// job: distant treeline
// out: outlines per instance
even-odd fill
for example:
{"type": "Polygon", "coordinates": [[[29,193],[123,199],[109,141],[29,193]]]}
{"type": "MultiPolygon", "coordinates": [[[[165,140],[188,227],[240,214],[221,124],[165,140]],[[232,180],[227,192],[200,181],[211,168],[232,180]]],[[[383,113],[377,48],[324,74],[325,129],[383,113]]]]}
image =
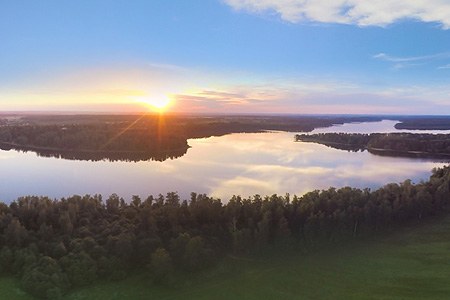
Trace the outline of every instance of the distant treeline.
{"type": "Polygon", "coordinates": [[[450,134],[423,134],[401,133],[383,133],[361,134],[335,133],[322,133],[309,135],[303,134],[299,134],[295,136],[296,141],[313,142],[326,145],[337,149],[355,151],[367,150],[373,154],[399,156],[439,158],[450,159],[450,134]]]}
{"type": "Polygon", "coordinates": [[[310,192],[300,197],[275,195],[263,197],[256,195],[247,200],[235,195],[225,205],[219,200],[204,195],[192,193],[190,201],[181,201],[176,193],[141,199],[135,195],[129,204],[114,194],[104,201],[100,195],[74,196],[57,200],[41,197],[22,197],[8,205],[0,203],[0,274],[13,274],[20,278],[23,289],[35,296],[45,298],[59,298],[70,289],[91,284],[100,278],[114,280],[121,279],[131,273],[147,272],[149,279],[162,284],[170,284],[174,275],[195,272],[211,266],[226,255],[248,255],[278,245],[295,245],[308,248],[315,245],[369,236],[375,232],[392,229],[408,222],[420,222],[433,216],[446,213],[450,203],[450,167],[433,170],[429,181],[413,184],[408,180],[400,184],[391,183],[375,191],[367,189],[362,190],[349,187],[310,192]]]}
{"type": "Polygon", "coordinates": [[[450,116],[424,116],[420,117],[411,118],[411,117],[403,119],[400,123],[396,124],[395,127],[397,129],[420,130],[450,130],[450,116]]]}
{"type": "Polygon", "coordinates": [[[125,115],[119,116],[102,115],[98,116],[57,116],[26,116],[9,119],[0,119],[0,149],[9,150],[33,151],[42,156],[51,156],[69,159],[88,160],[161,160],[178,157],[184,155],[188,148],[187,139],[223,135],[231,133],[252,132],[261,132],[267,130],[300,131],[310,131],[318,127],[326,127],[334,124],[355,121],[374,121],[379,119],[372,117],[319,117],[297,116],[215,116],[211,117],[195,116],[163,116],[157,115],[129,116],[125,115]]]}

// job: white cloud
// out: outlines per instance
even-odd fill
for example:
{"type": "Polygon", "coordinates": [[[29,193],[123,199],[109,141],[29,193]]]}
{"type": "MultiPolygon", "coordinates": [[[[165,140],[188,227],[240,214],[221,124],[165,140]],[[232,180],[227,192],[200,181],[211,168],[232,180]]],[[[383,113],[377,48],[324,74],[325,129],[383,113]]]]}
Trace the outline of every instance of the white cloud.
{"type": "Polygon", "coordinates": [[[436,22],[441,24],[442,28],[446,29],[450,28],[450,1],[446,0],[224,0],[225,3],[237,10],[242,10],[254,13],[260,13],[273,12],[279,15],[283,20],[294,23],[301,22],[311,22],[330,23],[351,24],[361,26],[384,26],[395,22],[402,19],[412,19],[424,22],[436,22]]]}
{"type": "MultiPolygon", "coordinates": [[[[450,52],[441,52],[441,53],[419,56],[406,56],[402,57],[398,56],[394,56],[384,53],[379,53],[373,56],[374,59],[376,59],[388,62],[393,63],[393,69],[398,70],[410,67],[421,66],[428,63],[432,61],[444,60],[450,58],[450,52]]],[[[449,64],[444,66],[438,67],[438,69],[443,69],[448,68],[449,64]]]]}
{"type": "Polygon", "coordinates": [[[425,61],[442,59],[449,58],[450,56],[450,52],[442,52],[444,53],[439,53],[428,55],[421,56],[399,57],[389,55],[384,53],[380,53],[373,56],[373,58],[391,62],[395,62],[399,63],[410,62],[425,61]]]}

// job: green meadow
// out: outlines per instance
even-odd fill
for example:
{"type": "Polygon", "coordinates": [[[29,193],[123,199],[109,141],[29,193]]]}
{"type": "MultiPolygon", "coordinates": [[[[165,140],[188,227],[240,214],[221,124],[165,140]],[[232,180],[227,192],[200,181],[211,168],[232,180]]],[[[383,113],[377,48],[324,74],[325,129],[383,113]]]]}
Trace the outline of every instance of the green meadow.
{"type": "MultiPolygon", "coordinates": [[[[76,300],[89,299],[266,299],[450,299],[450,216],[443,219],[433,220],[423,225],[405,227],[392,233],[366,240],[330,246],[318,251],[303,252],[279,251],[273,254],[251,259],[247,258],[230,257],[213,270],[177,280],[169,286],[155,286],[149,277],[143,274],[137,275],[118,282],[102,282],[80,289],[75,290],[65,296],[66,299],[76,300]]],[[[0,299],[22,300],[33,298],[22,292],[16,279],[2,277],[0,281],[0,299]]]]}

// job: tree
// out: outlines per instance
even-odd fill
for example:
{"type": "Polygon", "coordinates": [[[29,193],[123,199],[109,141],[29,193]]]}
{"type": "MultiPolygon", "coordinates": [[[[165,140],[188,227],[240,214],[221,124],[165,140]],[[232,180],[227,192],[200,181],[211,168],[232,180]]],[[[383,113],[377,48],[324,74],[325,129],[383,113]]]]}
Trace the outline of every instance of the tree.
{"type": "Polygon", "coordinates": [[[13,251],[9,248],[9,247],[5,246],[1,248],[0,253],[0,274],[8,273],[11,272],[12,268],[12,265],[14,257],[13,251]]]}
{"type": "Polygon", "coordinates": [[[157,283],[164,283],[166,284],[171,282],[173,271],[173,267],[172,260],[168,252],[163,248],[157,248],[151,256],[151,260],[150,269],[154,276],[154,281],[157,283]]]}
{"type": "Polygon", "coordinates": [[[209,265],[211,261],[211,254],[210,250],[205,247],[204,241],[199,235],[190,239],[186,246],[184,256],[184,264],[188,270],[193,271],[202,269],[209,265]]]}
{"type": "Polygon", "coordinates": [[[71,284],[76,287],[83,286],[95,281],[97,277],[97,263],[86,253],[83,251],[79,253],[71,253],[61,258],[60,262],[64,270],[68,277],[71,284]]]}
{"type": "Polygon", "coordinates": [[[13,246],[19,247],[23,247],[26,243],[28,239],[28,233],[26,229],[21,223],[19,219],[15,218],[9,223],[5,231],[5,239],[7,244],[13,246]]]}
{"type": "Polygon", "coordinates": [[[117,214],[119,211],[120,199],[117,194],[112,194],[106,201],[106,208],[109,213],[113,214],[117,214]]]}
{"type": "Polygon", "coordinates": [[[26,268],[21,280],[23,288],[31,294],[43,298],[61,298],[64,293],[66,292],[69,287],[69,283],[67,278],[56,261],[48,256],[43,256],[35,263],[26,268]]]}

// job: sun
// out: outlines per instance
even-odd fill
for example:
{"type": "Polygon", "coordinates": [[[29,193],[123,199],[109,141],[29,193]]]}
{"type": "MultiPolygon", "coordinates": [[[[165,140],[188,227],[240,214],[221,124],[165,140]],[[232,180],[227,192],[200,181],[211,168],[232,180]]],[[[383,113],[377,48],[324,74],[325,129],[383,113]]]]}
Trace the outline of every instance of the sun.
{"type": "Polygon", "coordinates": [[[162,96],[160,97],[150,97],[140,100],[143,102],[151,109],[158,112],[163,112],[167,110],[171,103],[171,99],[167,96],[162,96]]]}

